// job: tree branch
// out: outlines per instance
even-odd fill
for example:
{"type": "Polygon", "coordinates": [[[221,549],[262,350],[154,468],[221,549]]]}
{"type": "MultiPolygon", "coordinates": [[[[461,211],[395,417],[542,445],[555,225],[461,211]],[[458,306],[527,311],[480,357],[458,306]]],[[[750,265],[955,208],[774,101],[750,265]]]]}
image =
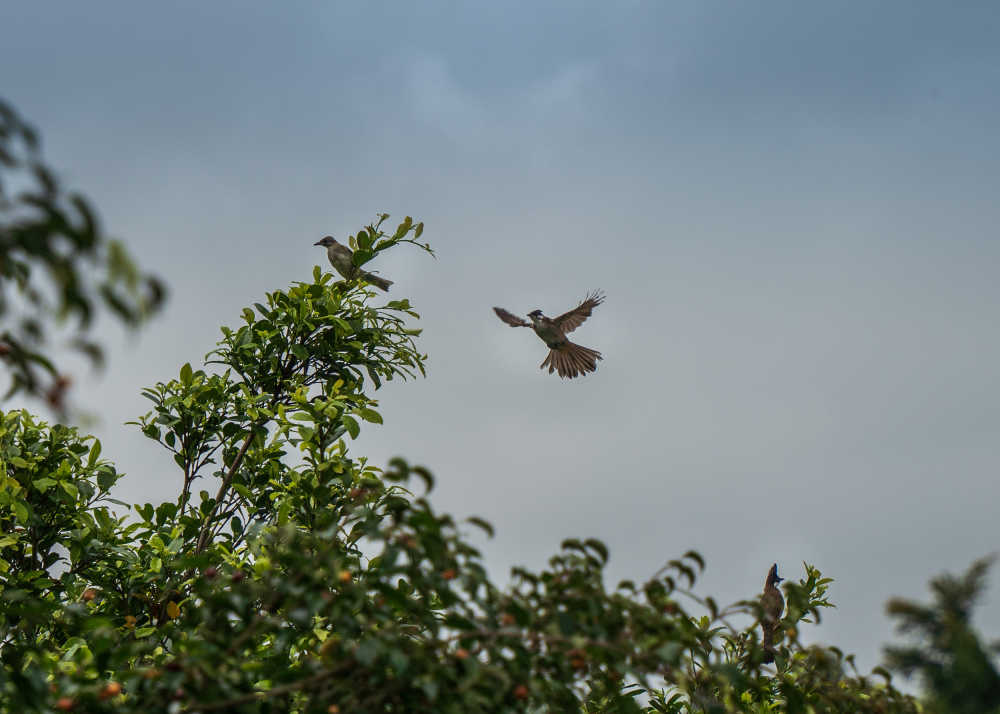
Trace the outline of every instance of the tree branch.
{"type": "Polygon", "coordinates": [[[196,555],[201,553],[207,544],[211,529],[211,523],[230,486],[234,476],[240,465],[254,437],[254,424],[251,424],[248,434],[222,482],[210,512],[205,516],[195,551],[196,555]]]}

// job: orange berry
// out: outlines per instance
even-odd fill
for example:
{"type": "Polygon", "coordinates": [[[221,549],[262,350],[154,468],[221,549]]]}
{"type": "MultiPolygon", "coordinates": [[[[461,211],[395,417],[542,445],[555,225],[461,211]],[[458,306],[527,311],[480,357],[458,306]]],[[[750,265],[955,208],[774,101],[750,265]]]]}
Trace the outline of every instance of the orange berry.
{"type": "Polygon", "coordinates": [[[455,656],[459,659],[464,660],[468,658],[470,654],[467,649],[462,648],[458,648],[455,653],[455,656]]]}
{"type": "Polygon", "coordinates": [[[520,700],[524,700],[528,698],[529,694],[529,690],[523,683],[514,688],[513,693],[514,697],[520,700]]]}
{"type": "Polygon", "coordinates": [[[99,698],[103,700],[109,699],[120,694],[122,690],[122,686],[117,682],[111,681],[103,688],[99,694],[99,698]]]}
{"type": "Polygon", "coordinates": [[[97,590],[94,588],[86,588],[82,595],[82,600],[89,602],[94,600],[97,596],[97,590]]]}
{"type": "Polygon", "coordinates": [[[57,700],[56,705],[56,710],[63,711],[70,711],[74,708],[75,704],[74,699],[67,697],[62,697],[57,700]]]}
{"type": "Polygon", "coordinates": [[[352,582],[352,575],[350,571],[346,570],[343,570],[338,573],[338,579],[341,583],[346,584],[352,582]]]}
{"type": "Polygon", "coordinates": [[[441,573],[442,577],[446,580],[451,580],[455,578],[457,574],[455,569],[449,568],[441,573]]]}
{"type": "Polygon", "coordinates": [[[583,650],[574,648],[568,651],[567,654],[570,659],[570,664],[573,669],[581,670],[587,668],[586,654],[583,650]]]}

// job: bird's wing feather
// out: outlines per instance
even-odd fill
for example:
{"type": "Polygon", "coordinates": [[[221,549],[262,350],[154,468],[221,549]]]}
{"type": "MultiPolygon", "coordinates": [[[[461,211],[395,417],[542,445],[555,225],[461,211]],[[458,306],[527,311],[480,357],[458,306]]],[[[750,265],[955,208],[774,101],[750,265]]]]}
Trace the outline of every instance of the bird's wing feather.
{"type": "Polygon", "coordinates": [[[530,327],[530,323],[503,309],[498,307],[493,307],[494,311],[500,319],[509,325],[515,327],[521,326],[530,327]]]}
{"type": "Polygon", "coordinates": [[[577,307],[565,313],[554,318],[553,321],[556,325],[564,334],[572,331],[578,327],[591,315],[594,308],[603,302],[605,296],[598,291],[595,291],[587,296],[577,307]]]}

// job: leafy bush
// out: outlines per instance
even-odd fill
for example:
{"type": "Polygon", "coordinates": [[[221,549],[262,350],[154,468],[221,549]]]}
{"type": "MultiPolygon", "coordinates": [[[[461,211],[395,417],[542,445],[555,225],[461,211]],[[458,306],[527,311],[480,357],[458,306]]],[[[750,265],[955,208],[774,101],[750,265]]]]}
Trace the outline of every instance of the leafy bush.
{"type": "MultiPolygon", "coordinates": [[[[68,427],[44,425],[23,411],[4,414],[2,440],[5,479],[2,493],[2,671],[3,711],[226,711],[366,712],[573,711],[604,712],[916,711],[914,702],[887,684],[856,675],[838,650],[800,645],[798,626],[817,619],[830,581],[808,565],[804,580],[789,586],[777,671],[764,667],[755,629],[730,626],[734,614],[759,615],[756,600],[723,609],[689,591],[704,563],[691,551],[642,585],[605,586],[606,546],[595,540],[567,540],[541,573],[517,569],[508,589],[494,585],[464,531],[491,527],[475,517],[462,523],[435,511],[425,496],[434,482],[428,471],[396,458],[383,470],[347,450],[364,423],[381,423],[374,391],[386,381],[423,374],[425,359],[406,320],[418,317],[405,298],[378,305],[364,281],[336,281],[316,268],[311,282],[296,284],[243,311],[240,325],[227,329],[202,369],[184,364],[177,377],[144,390],[153,408],[135,424],[171,454],[181,484],[176,501],[135,506],[136,520],[114,515],[109,492],[121,475],[103,458],[98,443],[68,427]]],[[[351,240],[369,259],[403,242],[416,243],[423,226],[407,219],[389,236],[382,217],[351,240]]]]}

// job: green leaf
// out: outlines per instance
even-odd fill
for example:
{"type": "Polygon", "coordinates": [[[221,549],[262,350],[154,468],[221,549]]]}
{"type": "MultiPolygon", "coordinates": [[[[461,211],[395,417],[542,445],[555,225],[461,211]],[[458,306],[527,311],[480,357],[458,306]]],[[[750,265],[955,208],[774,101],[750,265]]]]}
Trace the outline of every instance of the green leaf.
{"type": "Polygon", "coordinates": [[[180,370],[180,379],[181,383],[185,386],[190,386],[192,381],[193,371],[190,363],[185,363],[180,370]]]}
{"type": "Polygon", "coordinates": [[[372,251],[359,247],[359,249],[355,251],[353,256],[352,261],[355,266],[360,266],[370,261],[374,256],[372,251]]]}
{"type": "Polygon", "coordinates": [[[697,552],[693,550],[689,550],[684,554],[683,558],[688,559],[694,560],[698,565],[700,571],[704,571],[705,567],[705,562],[701,555],[697,552]]]}
{"type": "Polygon", "coordinates": [[[382,416],[377,412],[371,409],[363,407],[354,410],[361,418],[370,423],[383,424],[382,416]]]}
{"type": "Polygon", "coordinates": [[[608,562],[609,552],[607,546],[599,540],[591,538],[585,541],[584,545],[591,550],[597,552],[603,564],[608,562]]]}
{"type": "Polygon", "coordinates": [[[885,679],[886,685],[891,684],[892,676],[883,666],[877,666],[872,669],[872,673],[881,677],[885,679]]]}
{"type": "Polygon", "coordinates": [[[30,516],[28,508],[23,501],[18,500],[12,503],[12,508],[17,519],[21,524],[26,525],[28,524],[30,516]]]}
{"type": "Polygon", "coordinates": [[[353,439],[357,439],[360,433],[360,427],[357,421],[347,415],[343,415],[341,419],[348,432],[353,439]]]}
{"type": "Polygon", "coordinates": [[[88,456],[88,468],[92,468],[96,464],[101,452],[101,443],[99,440],[95,439],[88,456]]]}
{"type": "Polygon", "coordinates": [[[429,470],[421,466],[416,466],[411,469],[412,473],[419,477],[424,482],[426,491],[429,492],[434,488],[434,479],[429,470]]]}
{"type": "Polygon", "coordinates": [[[467,519],[470,523],[485,531],[491,539],[494,535],[494,527],[487,521],[481,518],[473,516],[467,519]]]}
{"type": "Polygon", "coordinates": [[[49,477],[42,477],[33,481],[33,486],[42,494],[58,482],[56,480],[49,477]]]}

